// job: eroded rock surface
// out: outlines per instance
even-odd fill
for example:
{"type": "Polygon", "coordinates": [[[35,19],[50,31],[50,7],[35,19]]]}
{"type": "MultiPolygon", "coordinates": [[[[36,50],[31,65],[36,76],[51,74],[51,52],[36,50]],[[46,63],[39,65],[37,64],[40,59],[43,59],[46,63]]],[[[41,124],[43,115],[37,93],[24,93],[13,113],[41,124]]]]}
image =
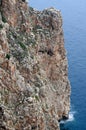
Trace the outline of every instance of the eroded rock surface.
{"type": "Polygon", "coordinates": [[[61,15],[59,11],[53,8],[46,9],[41,12],[33,9],[32,7],[28,7],[26,1],[22,0],[1,0],[0,3],[0,130],[59,130],[59,125],[58,121],[64,117],[68,117],[68,115],[70,108],[70,86],[68,78],[67,59],[65,50],[64,45],[64,40],[62,26],[62,19],[61,15]]]}

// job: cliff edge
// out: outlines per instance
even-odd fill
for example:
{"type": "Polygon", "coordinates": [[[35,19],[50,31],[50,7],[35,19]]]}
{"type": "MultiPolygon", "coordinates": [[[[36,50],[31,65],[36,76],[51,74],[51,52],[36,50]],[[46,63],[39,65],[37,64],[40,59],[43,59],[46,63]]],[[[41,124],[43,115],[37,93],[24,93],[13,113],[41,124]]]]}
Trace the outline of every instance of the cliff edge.
{"type": "Polygon", "coordinates": [[[66,52],[64,46],[64,40],[62,26],[62,19],[60,11],[53,8],[46,9],[42,11],[38,11],[32,8],[33,7],[28,7],[26,0],[0,0],[0,130],[59,130],[59,120],[64,118],[68,118],[68,114],[70,109],[70,86],[68,78],[68,74],[67,61],[66,52]]]}

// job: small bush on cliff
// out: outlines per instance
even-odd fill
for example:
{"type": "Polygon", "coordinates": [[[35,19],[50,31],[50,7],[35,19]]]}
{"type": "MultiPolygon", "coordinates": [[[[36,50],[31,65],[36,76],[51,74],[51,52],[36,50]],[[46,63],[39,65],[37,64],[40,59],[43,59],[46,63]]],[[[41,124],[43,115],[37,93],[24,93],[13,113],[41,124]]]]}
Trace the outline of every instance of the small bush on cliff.
{"type": "MultiPolygon", "coordinates": [[[[2,20],[5,24],[7,21],[3,13],[2,7],[1,5],[0,7],[0,13],[2,14],[0,14],[2,18],[2,20]]],[[[0,4],[2,5],[2,3],[0,4]]],[[[1,1],[2,0],[0,0],[0,1],[1,1]]]]}
{"type": "Polygon", "coordinates": [[[38,29],[42,29],[43,28],[39,25],[37,25],[33,28],[33,32],[36,33],[38,29]]]}
{"type": "Polygon", "coordinates": [[[3,14],[2,15],[2,20],[5,24],[7,21],[3,14]]]}
{"type": "Polygon", "coordinates": [[[31,43],[33,47],[36,43],[35,39],[29,38],[28,39],[28,45],[31,45],[31,43]]]}
{"type": "Polygon", "coordinates": [[[32,11],[35,10],[31,7],[28,8],[32,11]]]}
{"type": "Polygon", "coordinates": [[[27,49],[24,43],[20,42],[18,42],[18,43],[23,50],[26,50],[27,49]]]}
{"type": "Polygon", "coordinates": [[[6,57],[9,61],[10,57],[10,54],[6,54],[6,57]]]}
{"type": "Polygon", "coordinates": [[[18,50],[17,50],[13,52],[12,51],[13,56],[20,62],[18,63],[21,63],[23,59],[27,56],[27,51],[24,51],[22,52],[18,50]]]}
{"type": "Polygon", "coordinates": [[[38,95],[35,95],[35,98],[38,102],[39,100],[39,99],[38,95]]]}
{"type": "Polygon", "coordinates": [[[0,29],[4,28],[3,27],[2,23],[1,25],[0,23],[0,29]]]}

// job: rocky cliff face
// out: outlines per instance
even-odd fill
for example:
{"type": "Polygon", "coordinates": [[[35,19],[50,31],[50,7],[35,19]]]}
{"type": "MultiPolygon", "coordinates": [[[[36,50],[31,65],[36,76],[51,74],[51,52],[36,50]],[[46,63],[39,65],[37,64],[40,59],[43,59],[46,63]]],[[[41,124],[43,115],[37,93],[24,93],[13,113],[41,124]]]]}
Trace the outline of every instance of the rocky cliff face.
{"type": "Polygon", "coordinates": [[[70,85],[68,80],[67,63],[66,53],[64,47],[64,42],[62,26],[62,18],[60,12],[54,9],[55,8],[46,9],[41,12],[33,9],[33,8],[27,6],[26,0],[0,0],[0,130],[59,130],[59,120],[63,118],[67,118],[68,116],[70,105],[70,85]]]}

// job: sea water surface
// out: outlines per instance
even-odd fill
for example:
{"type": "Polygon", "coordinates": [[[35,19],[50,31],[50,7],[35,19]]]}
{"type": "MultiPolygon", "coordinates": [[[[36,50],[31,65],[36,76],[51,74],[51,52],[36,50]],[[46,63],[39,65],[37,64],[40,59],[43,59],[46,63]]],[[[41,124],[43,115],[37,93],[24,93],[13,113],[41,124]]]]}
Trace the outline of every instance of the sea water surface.
{"type": "Polygon", "coordinates": [[[61,122],[61,130],[86,130],[86,0],[35,0],[37,1],[31,0],[30,3],[30,5],[40,10],[44,9],[45,8],[53,6],[58,9],[61,10],[63,19],[63,24],[65,43],[65,47],[67,51],[69,70],[69,78],[71,85],[71,92],[72,90],[71,97],[71,110],[69,116],[69,120],[65,122],[61,122]]]}

